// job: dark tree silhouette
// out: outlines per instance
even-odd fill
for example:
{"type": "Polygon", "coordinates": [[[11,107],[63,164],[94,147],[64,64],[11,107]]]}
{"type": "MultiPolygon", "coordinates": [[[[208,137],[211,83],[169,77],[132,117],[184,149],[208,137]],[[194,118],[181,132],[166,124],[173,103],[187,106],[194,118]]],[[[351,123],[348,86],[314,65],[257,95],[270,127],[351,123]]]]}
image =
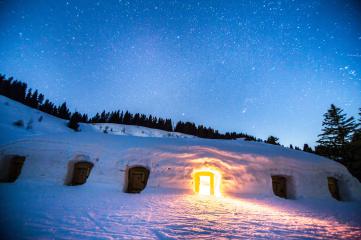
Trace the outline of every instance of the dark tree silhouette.
{"type": "Polygon", "coordinates": [[[323,128],[322,133],[318,135],[320,140],[317,140],[318,146],[316,146],[316,152],[319,154],[324,155],[336,160],[341,160],[344,153],[344,146],[351,141],[352,137],[352,133],[355,131],[356,125],[353,117],[346,118],[348,117],[343,112],[343,110],[332,104],[330,108],[324,115],[324,119],[322,123],[323,128]]]}
{"type": "Polygon", "coordinates": [[[66,102],[64,102],[64,103],[60,105],[60,108],[59,106],[57,113],[58,111],[58,117],[62,118],[63,119],[69,120],[70,118],[71,113],[70,112],[66,104],[66,102]]]}
{"type": "Polygon", "coordinates": [[[361,107],[359,110],[359,117],[352,139],[350,143],[346,144],[342,163],[346,164],[345,165],[352,174],[360,181],[361,181],[361,132],[360,128],[361,122],[361,107]]]}
{"type": "Polygon", "coordinates": [[[76,112],[74,112],[71,116],[69,121],[68,122],[67,126],[72,129],[76,131],[79,131],[79,123],[82,119],[82,115],[80,113],[76,112]]]}
{"type": "Polygon", "coordinates": [[[265,142],[266,143],[276,145],[280,145],[278,141],[279,141],[279,138],[276,137],[271,135],[272,136],[269,136],[265,142]]]}
{"type": "Polygon", "coordinates": [[[313,151],[311,147],[309,147],[309,145],[305,143],[303,147],[303,151],[311,153],[313,153],[313,151]]]}

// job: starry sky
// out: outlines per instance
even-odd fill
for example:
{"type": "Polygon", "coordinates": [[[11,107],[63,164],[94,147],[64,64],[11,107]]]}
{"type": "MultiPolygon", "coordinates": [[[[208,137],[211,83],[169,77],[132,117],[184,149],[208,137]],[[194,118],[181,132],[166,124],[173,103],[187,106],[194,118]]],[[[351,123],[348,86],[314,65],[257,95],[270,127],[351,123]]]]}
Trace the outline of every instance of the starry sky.
{"type": "Polygon", "coordinates": [[[120,0],[96,1],[0,0],[0,72],[26,82],[33,88],[38,89],[57,104],[66,101],[71,109],[90,114],[100,111],[122,109],[165,117],[175,120],[192,121],[224,131],[244,132],[263,138],[272,134],[279,137],[281,143],[287,145],[291,143],[301,146],[306,142],[313,146],[321,129],[322,115],[332,103],[344,109],[347,114],[355,116],[361,104],[361,7],[357,1],[330,0],[320,1],[295,0],[291,1],[241,1],[124,1],[120,0]]]}

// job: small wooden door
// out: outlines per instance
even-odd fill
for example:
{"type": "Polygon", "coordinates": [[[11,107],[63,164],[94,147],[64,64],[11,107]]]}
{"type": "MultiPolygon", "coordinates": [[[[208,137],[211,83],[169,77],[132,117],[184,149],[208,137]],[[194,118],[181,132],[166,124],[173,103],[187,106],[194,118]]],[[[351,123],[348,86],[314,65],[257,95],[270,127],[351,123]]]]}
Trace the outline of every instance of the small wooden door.
{"type": "Polygon", "coordinates": [[[272,185],[274,194],[279,197],[283,198],[287,198],[287,181],[286,177],[280,176],[272,176],[272,185]]]}
{"type": "Polygon", "coordinates": [[[330,192],[332,197],[338,200],[342,200],[340,198],[339,192],[338,183],[337,179],[332,177],[328,177],[328,186],[329,192],[330,192]]]}
{"type": "Polygon", "coordinates": [[[71,185],[81,185],[85,183],[90,174],[91,170],[93,166],[93,163],[87,162],[78,162],[74,164],[73,176],[71,185]]]}
{"type": "Polygon", "coordinates": [[[128,170],[128,181],[127,192],[130,193],[139,193],[146,187],[149,175],[149,170],[143,167],[133,167],[128,170]]]}
{"type": "Polygon", "coordinates": [[[21,172],[25,159],[25,157],[21,156],[15,156],[10,160],[9,164],[8,181],[9,182],[15,182],[16,180],[19,176],[21,172]]]}

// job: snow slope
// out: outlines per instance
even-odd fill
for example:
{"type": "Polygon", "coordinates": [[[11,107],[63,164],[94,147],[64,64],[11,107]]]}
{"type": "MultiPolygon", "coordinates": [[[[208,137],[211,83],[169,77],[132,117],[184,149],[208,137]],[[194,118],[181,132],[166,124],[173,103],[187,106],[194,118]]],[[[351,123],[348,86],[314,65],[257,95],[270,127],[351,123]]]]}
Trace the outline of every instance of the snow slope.
{"type": "MultiPolygon", "coordinates": [[[[56,133],[72,133],[73,131],[66,126],[67,122],[66,120],[60,119],[48,114],[35,109],[30,108],[24,105],[0,95],[0,119],[0,131],[3,133],[0,138],[0,143],[8,141],[12,139],[18,139],[27,136],[42,135],[56,133]],[[20,127],[15,126],[14,123],[20,120],[23,122],[24,126],[20,127]]],[[[174,132],[170,132],[138,126],[106,123],[90,124],[84,124],[80,123],[80,128],[82,132],[99,133],[104,133],[104,131],[111,135],[135,136],[142,137],[162,137],[185,138],[194,138],[194,136],[174,132]]]]}
{"type": "Polygon", "coordinates": [[[361,184],[340,164],[316,155],[267,144],[240,140],[207,140],[181,134],[141,127],[112,124],[81,124],[81,132],[75,132],[66,127],[66,121],[53,117],[0,96],[0,162],[8,155],[20,154],[27,157],[21,174],[15,184],[0,184],[0,210],[2,214],[0,225],[9,227],[6,233],[20,224],[24,226],[23,231],[18,231],[18,237],[25,236],[32,238],[51,238],[55,236],[63,238],[140,238],[181,238],[181,236],[195,238],[233,237],[258,238],[309,238],[340,237],[354,238],[361,237],[361,184]],[[195,170],[205,168],[216,170],[222,175],[221,184],[222,198],[200,198],[193,194],[193,174],[195,170]],[[138,195],[130,195],[123,192],[127,168],[137,165],[147,166],[151,172],[146,190],[138,195]],[[86,160],[95,164],[86,184],[78,187],[63,186],[69,176],[69,161],[86,160]],[[290,200],[276,198],[272,191],[271,175],[289,176],[290,200]],[[329,176],[339,179],[342,202],[338,202],[330,196],[326,182],[329,176]],[[21,128],[12,124],[18,120],[23,120],[25,126],[21,128]],[[102,132],[107,127],[108,134],[102,132]]]}

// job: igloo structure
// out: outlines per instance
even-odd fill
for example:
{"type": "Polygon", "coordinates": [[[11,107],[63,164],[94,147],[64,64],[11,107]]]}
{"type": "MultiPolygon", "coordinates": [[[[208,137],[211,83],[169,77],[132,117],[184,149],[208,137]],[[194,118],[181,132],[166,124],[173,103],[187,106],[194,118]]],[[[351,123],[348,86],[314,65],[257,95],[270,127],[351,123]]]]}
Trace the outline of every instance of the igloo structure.
{"type": "Polygon", "coordinates": [[[0,95],[1,113],[0,126],[0,178],[2,182],[12,182],[33,181],[46,182],[73,187],[86,187],[95,184],[107,184],[123,192],[133,193],[163,189],[193,193],[208,194],[217,196],[234,195],[271,197],[275,196],[290,199],[314,198],[323,199],[336,199],[344,201],[361,201],[361,183],[350,174],[344,166],[332,160],[312,154],[269,144],[240,140],[218,140],[202,139],[187,135],[142,127],[117,124],[80,124],[81,132],[75,132],[66,126],[66,121],[28,107],[0,95]],[[19,120],[32,123],[32,129],[21,128],[12,124],[19,120]],[[112,129],[106,135],[103,128],[112,129]],[[42,121],[34,121],[41,117],[42,121]]]}
{"type": "Polygon", "coordinates": [[[37,137],[17,141],[1,147],[1,162],[3,163],[13,156],[23,156],[25,160],[17,181],[27,181],[25,180],[55,182],[59,184],[74,185],[78,184],[69,184],[74,177],[74,166],[79,163],[88,163],[90,167],[84,182],[85,186],[97,183],[103,183],[110,184],[124,192],[133,192],[129,188],[129,181],[135,181],[134,186],[138,184],[139,192],[144,189],[167,189],[215,195],[225,195],[229,194],[267,196],[277,196],[289,199],[312,198],[335,198],[346,201],[361,201],[360,183],[341,164],[316,155],[288,149],[278,146],[239,140],[232,141],[220,140],[190,139],[143,138],[128,136],[97,135],[89,133],[80,133],[70,136],[66,134],[61,134],[37,137]],[[130,179],[130,171],[136,167],[146,169],[149,173],[144,173],[140,170],[130,179]],[[329,179],[333,179],[333,191],[329,185],[329,179]],[[339,197],[335,197],[335,187],[339,197]]]}

